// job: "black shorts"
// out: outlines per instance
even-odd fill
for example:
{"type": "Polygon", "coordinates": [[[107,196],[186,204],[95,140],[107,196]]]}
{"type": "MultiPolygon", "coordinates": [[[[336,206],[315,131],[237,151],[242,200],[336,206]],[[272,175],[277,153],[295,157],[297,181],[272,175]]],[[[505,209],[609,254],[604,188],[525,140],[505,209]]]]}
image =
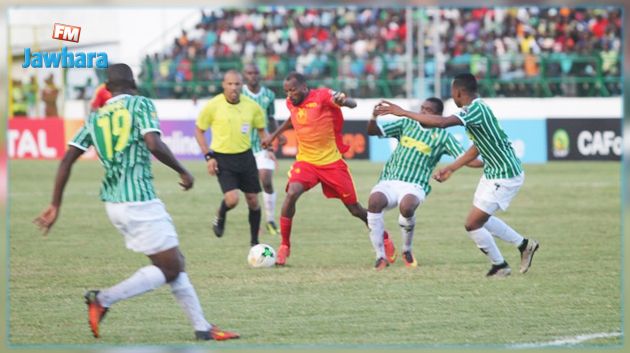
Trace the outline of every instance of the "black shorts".
{"type": "Polygon", "coordinates": [[[217,175],[219,183],[223,193],[236,189],[239,189],[246,193],[257,193],[261,192],[261,188],[259,180],[259,174],[254,155],[251,149],[241,153],[231,154],[215,153],[215,157],[217,161],[219,170],[217,175]]]}

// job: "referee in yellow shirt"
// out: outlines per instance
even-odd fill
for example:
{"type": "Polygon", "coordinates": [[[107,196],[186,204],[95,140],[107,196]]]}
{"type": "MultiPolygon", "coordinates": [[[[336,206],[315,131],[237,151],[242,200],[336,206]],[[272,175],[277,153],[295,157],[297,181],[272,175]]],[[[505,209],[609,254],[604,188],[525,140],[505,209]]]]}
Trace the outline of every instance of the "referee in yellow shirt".
{"type": "Polygon", "coordinates": [[[264,112],[255,101],[241,94],[243,82],[241,74],[237,71],[231,70],[224,75],[222,84],[223,92],[210,100],[204,107],[197,118],[195,136],[207,162],[208,174],[217,176],[224,196],[213,224],[213,231],[217,237],[221,237],[224,232],[227,211],[235,207],[239,200],[239,189],[244,192],[249,209],[249,220],[252,246],[258,244],[258,236],[261,218],[261,210],[259,205],[258,196],[261,190],[255,158],[251,148],[250,129],[256,129],[262,141],[266,137],[264,112]],[[211,128],[211,144],[209,147],[203,132],[211,128]]]}

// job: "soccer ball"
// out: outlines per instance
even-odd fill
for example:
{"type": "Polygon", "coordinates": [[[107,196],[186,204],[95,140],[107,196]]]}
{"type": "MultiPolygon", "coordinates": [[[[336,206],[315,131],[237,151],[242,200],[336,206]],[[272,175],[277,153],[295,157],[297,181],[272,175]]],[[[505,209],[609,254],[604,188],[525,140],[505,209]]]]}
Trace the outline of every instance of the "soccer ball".
{"type": "Polygon", "coordinates": [[[276,255],[275,251],[271,246],[264,244],[257,244],[251,248],[248,255],[247,260],[250,266],[254,268],[265,268],[274,266],[276,261],[276,255]]]}

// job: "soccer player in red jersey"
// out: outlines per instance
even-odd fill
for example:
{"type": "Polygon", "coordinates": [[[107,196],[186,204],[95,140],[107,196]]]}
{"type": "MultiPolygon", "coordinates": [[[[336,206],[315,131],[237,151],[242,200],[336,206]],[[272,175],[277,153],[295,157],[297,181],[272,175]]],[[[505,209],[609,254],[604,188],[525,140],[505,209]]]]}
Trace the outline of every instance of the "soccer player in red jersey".
{"type": "MultiPolygon", "coordinates": [[[[342,157],[342,152],[348,149],[343,144],[341,137],[343,118],[340,107],[344,106],[352,108],[356,107],[356,102],[341,92],[335,92],[326,88],[308,89],[304,75],[292,71],[284,81],[284,89],[287,95],[286,103],[290,113],[290,118],[263,142],[263,147],[269,146],[275,138],[288,129],[294,128],[298,144],[298,151],[295,162],[291,168],[286,189],[287,194],[282,207],[280,222],[282,240],[277,255],[277,265],[284,265],[290,254],[290,239],[292,220],[295,213],[295,205],[301,195],[321,182],[324,195],[329,198],[339,198],[354,217],[360,218],[367,226],[367,211],[358,201],[352,177],[347,165],[342,157]]],[[[386,254],[391,263],[395,260],[395,250],[385,231],[386,254]]]]}

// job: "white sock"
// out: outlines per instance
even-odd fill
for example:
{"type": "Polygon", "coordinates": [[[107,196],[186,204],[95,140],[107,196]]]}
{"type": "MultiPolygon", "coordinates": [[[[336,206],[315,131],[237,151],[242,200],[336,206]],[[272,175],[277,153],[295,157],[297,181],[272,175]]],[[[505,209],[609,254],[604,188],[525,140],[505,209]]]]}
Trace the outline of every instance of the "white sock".
{"type": "Polygon", "coordinates": [[[415,222],[415,215],[411,217],[407,218],[399,214],[399,218],[398,220],[401,231],[402,237],[402,251],[404,252],[412,250],[412,244],[414,232],[415,222]]]}
{"type": "Polygon", "coordinates": [[[267,222],[273,222],[275,218],[276,193],[274,192],[270,194],[265,192],[263,192],[263,201],[266,215],[267,219],[267,222]]]}
{"type": "Polygon", "coordinates": [[[383,235],[384,229],[384,224],[383,213],[374,213],[368,212],[367,215],[368,226],[370,230],[370,239],[372,243],[374,249],[376,253],[376,258],[385,258],[384,241],[383,235]]]}
{"type": "Polygon", "coordinates": [[[496,265],[504,262],[504,259],[494,240],[494,239],[488,230],[483,227],[478,229],[474,230],[468,232],[470,237],[475,243],[480,250],[490,259],[491,263],[496,265]]]}
{"type": "Polygon", "coordinates": [[[151,291],[160,287],[166,283],[166,279],[162,271],[157,267],[152,265],[141,268],[130,277],[112,287],[100,291],[97,298],[101,305],[105,307],[109,307],[119,301],[126,299],[151,291]]]}
{"type": "Polygon", "coordinates": [[[171,291],[190,321],[195,331],[206,331],[210,330],[211,326],[206,320],[195,290],[189,279],[188,275],[184,272],[180,272],[176,280],[169,283],[171,287],[171,291]]]}
{"type": "Polygon", "coordinates": [[[514,230],[508,225],[497,217],[491,216],[484,226],[491,234],[500,239],[518,246],[521,244],[524,238],[518,233],[514,230]]]}

